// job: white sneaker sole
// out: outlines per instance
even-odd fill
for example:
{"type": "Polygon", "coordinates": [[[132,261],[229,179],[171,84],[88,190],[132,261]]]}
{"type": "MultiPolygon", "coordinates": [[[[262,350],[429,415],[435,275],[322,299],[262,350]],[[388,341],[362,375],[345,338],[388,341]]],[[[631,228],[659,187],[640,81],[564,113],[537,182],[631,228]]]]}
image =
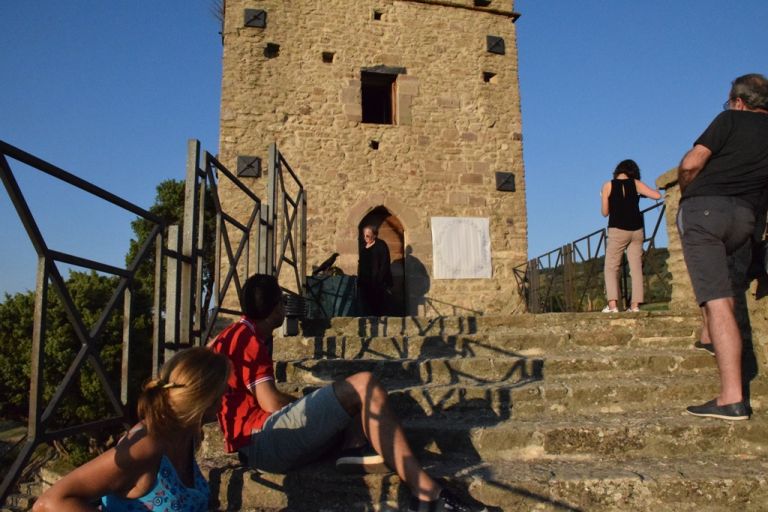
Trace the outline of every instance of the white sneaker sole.
{"type": "Polygon", "coordinates": [[[342,473],[349,474],[380,473],[387,473],[391,472],[390,468],[386,465],[383,458],[379,455],[372,455],[368,456],[352,456],[340,457],[336,462],[336,470],[342,473]]]}

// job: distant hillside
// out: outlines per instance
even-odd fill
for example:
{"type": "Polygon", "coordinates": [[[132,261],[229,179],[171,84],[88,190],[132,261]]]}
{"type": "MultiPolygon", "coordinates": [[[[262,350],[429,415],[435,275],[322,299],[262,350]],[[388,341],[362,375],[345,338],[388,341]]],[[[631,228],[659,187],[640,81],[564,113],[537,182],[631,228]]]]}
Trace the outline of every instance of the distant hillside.
{"type": "MultiPolygon", "coordinates": [[[[605,257],[601,256],[582,262],[573,262],[568,269],[561,261],[557,267],[539,269],[539,282],[538,295],[541,312],[586,311],[596,311],[602,309],[606,304],[603,269],[605,257]]],[[[667,248],[649,249],[644,256],[643,269],[644,273],[645,307],[651,309],[662,309],[671,300],[671,275],[668,270],[667,263],[669,252],[667,248]]],[[[629,270],[625,260],[625,275],[620,273],[620,287],[623,294],[629,294],[630,281],[629,270]]],[[[534,293],[530,288],[530,283],[526,283],[526,293],[528,301],[534,293]]]]}

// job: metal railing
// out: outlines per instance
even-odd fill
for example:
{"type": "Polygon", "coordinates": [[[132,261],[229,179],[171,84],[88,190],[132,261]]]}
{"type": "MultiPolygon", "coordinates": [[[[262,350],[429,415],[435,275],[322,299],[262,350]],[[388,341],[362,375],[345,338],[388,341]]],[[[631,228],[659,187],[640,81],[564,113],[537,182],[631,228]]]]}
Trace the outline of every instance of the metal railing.
{"type": "MultiPolygon", "coordinates": [[[[603,228],[530,260],[514,269],[514,273],[520,296],[525,300],[529,313],[555,312],[594,311],[602,308],[606,302],[605,298],[603,268],[608,229],[603,228]]],[[[666,270],[665,250],[656,247],[656,241],[664,216],[665,206],[662,201],[642,210],[646,226],[653,225],[649,236],[647,230],[643,245],[643,265],[644,283],[646,290],[654,289],[655,293],[648,302],[667,302],[671,294],[671,286],[666,270]]],[[[625,256],[621,263],[620,297],[625,307],[629,305],[628,266],[625,256]]]]}
{"type": "Polygon", "coordinates": [[[271,223],[275,228],[275,240],[280,242],[277,247],[277,260],[272,273],[280,279],[286,269],[283,265],[287,265],[295,288],[286,290],[291,296],[304,298],[308,296],[306,264],[307,229],[307,197],[305,188],[292,168],[273,143],[269,148],[269,180],[268,195],[271,205],[276,205],[269,213],[274,216],[271,223]]]}
{"type": "MultiPolygon", "coordinates": [[[[155,252],[156,274],[160,272],[159,267],[165,227],[161,218],[109,192],[34,156],[0,140],[0,177],[37,255],[37,264],[30,372],[30,382],[27,437],[0,487],[0,499],[4,502],[10,488],[39,444],[67,437],[76,433],[116,426],[125,422],[131,415],[129,409],[133,397],[128,395],[130,362],[128,356],[132,344],[131,323],[133,316],[132,283],[139,267],[155,252]],[[13,173],[11,161],[20,163],[90,194],[152,223],[154,227],[133,261],[124,269],[85,258],[57,251],[48,246],[13,173]],[[56,386],[52,397],[45,403],[43,393],[46,367],[44,359],[47,335],[47,314],[51,301],[49,292],[51,287],[65,309],[66,316],[80,346],[63,378],[56,386]],[[52,428],[56,413],[67,390],[75,384],[87,362],[101,381],[102,390],[112,409],[113,416],[95,421],[70,425],[63,428],[52,428]],[[118,278],[118,284],[93,327],[88,329],[57,266],[57,262],[89,269],[118,278]],[[122,363],[118,387],[106,370],[100,356],[100,348],[103,344],[102,335],[111,314],[118,310],[122,302],[123,316],[122,363]]],[[[160,337],[160,309],[154,315],[152,332],[153,344],[157,348],[160,337]]]]}
{"type": "Polygon", "coordinates": [[[239,299],[243,280],[254,271],[280,276],[281,272],[293,272],[297,289],[288,291],[299,298],[306,294],[306,193],[296,174],[274,144],[269,147],[268,202],[264,202],[210,153],[201,151],[199,141],[190,140],[188,146],[183,222],[181,227],[166,225],[162,218],[80,178],[0,140],[0,177],[37,254],[38,262],[32,342],[27,436],[0,486],[0,503],[4,503],[37,446],[84,432],[125,425],[134,419],[135,397],[129,395],[132,362],[130,358],[135,314],[133,303],[135,280],[142,265],[153,265],[154,287],[152,298],[152,365],[142,371],[144,377],[156,373],[165,358],[182,347],[205,344],[211,335],[219,313],[239,314],[239,299]],[[11,161],[18,162],[136,215],[152,224],[151,232],[125,269],[50,249],[47,244],[14,176],[11,161]],[[51,306],[50,287],[62,304],[80,347],[51,398],[45,403],[43,388],[46,378],[44,357],[47,337],[47,311],[51,306]],[[88,331],[56,265],[56,261],[117,277],[117,287],[93,327],[88,331]],[[76,384],[86,362],[90,364],[101,382],[104,394],[114,413],[108,418],[53,428],[57,410],[66,391],[76,384]],[[121,373],[118,380],[106,370],[99,354],[107,321],[122,305],[121,373]],[[219,193],[222,186],[227,187],[227,205],[237,204],[236,214],[226,211],[219,193]]]}

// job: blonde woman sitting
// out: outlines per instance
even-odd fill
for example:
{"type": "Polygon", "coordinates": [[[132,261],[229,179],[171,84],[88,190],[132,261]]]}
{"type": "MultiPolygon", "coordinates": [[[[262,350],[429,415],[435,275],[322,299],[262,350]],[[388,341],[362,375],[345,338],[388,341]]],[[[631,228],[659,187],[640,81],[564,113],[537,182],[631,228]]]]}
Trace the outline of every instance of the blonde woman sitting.
{"type": "Polygon", "coordinates": [[[138,411],[141,422],[135,426],[112,448],[65,476],[42,495],[33,507],[33,512],[98,511],[108,512],[123,511],[207,511],[210,494],[209,488],[195,460],[195,452],[200,440],[203,418],[215,414],[226,386],[230,371],[228,358],[205,348],[190,348],[177,353],[162,367],[158,379],[148,382],[139,398],[138,411]]]}

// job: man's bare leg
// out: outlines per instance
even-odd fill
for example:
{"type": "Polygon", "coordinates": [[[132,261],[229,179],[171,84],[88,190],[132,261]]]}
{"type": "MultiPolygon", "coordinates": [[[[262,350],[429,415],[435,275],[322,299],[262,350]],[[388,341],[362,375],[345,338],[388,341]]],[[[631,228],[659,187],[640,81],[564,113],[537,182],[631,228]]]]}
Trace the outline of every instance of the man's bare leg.
{"type": "Polygon", "coordinates": [[[701,329],[700,340],[702,344],[711,344],[712,340],[709,331],[709,324],[707,316],[706,308],[707,307],[703,306],[700,308],[702,316],[702,325],[701,329]]]}
{"type": "Polygon", "coordinates": [[[425,472],[411,449],[399,420],[390,407],[387,392],[370,372],[362,372],[333,384],[336,395],[343,408],[353,417],[359,415],[364,433],[373,447],[409,488],[413,495],[424,501],[436,500],[441,490],[437,482],[425,472]]]}
{"type": "Polygon", "coordinates": [[[716,350],[716,359],[720,376],[721,390],[717,401],[717,405],[725,405],[743,401],[742,386],[741,361],[742,353],[742,343],[741,334],[734,313],[734,299],[729,297],[710,300],[705,303],[707,326],[716,350]]]}

